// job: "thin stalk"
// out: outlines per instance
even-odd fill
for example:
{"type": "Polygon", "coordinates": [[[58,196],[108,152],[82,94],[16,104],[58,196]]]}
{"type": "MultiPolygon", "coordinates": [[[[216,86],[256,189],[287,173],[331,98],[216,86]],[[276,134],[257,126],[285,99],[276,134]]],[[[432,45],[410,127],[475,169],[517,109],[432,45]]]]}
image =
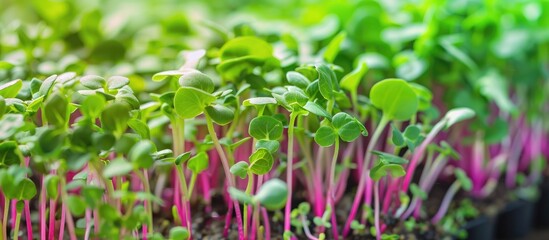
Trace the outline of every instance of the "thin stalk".
{"type": "Polygon", "coordinates": [[[5,239],[7,239],[7,224],[9,210],[10,204],[11,201],[6,197],[4,199],[4,204],[3,221],[2,219],[3,225],[3,234],[5,239]]]}
{"type": "MultiPolygon", "coordinates": [[[[243,224],[244,238],[247,238],[248,236],[248,223],[249,219],[248,212],[248,206],[249,205],[245,204],[243,206],[243,217],[244,217],[243,221],[244,223],[243,224]]],[[[253,177],[252,173],[248,173],[248,183],[245,191],[247,195],[251,194],[251,193],[253,186],[253,177]]]]}
{"type": "Polygon", "coordinates": [[[46,239],[46,189],[44,185],[45,175],[42,175],[41,182],[41,186],[39,200],[39,204],[40,234],[40,239],[46,239]]]}
{"type": "Polygon", "coordinates": [[[27,232],[27,235],[28,239],[33,239],[31,215],[30,212],[30,205],[29,200],[25,200],[24,203],[25,204],[24,209],[27,232]]]}
{"type": "Polygon", "coordinates": [[[190,200],[192,197],[193,191],[196,184],[197,176],[197,174],[193,173],[191,175],[191,179],[189,184],[188,199],[190,200]]]}
{"type": "Polygon", "coordinates": [[[379,181],[376,181],[374,184],[374,200],[375,204],[374,211],[375,224],[376,234],[376,238],[377,240],[381,240],[381,232],[379,219],[380,211],[379,188],[379,181]]]}
{"type": "Polygon", "coordinates": [[[4,230],[3,226],[4,226],[2,222],[4,221],[0,220],[0,240],[4,240],[5,239],[4,234],[4,230]]]}
{"type": "Polygon", "coordinates": [[[343,237],[347,236],[350,230],[350,226],[352,221],[354,220],[360,205],[361,200],[363,195],[364,195],[366,182],[369,177],[369,166],[371,161],[371,157],[372,151],[376,145],[378,140],[389,121],[384,115],[380,121],[367,147],[365,154],[364,161],[365,161],[362,167],[361,175],[358,186],[356,194],[354,198],[352,208],[344,228],[343,237]]]}
{"type": "Polygon", "coordinates": [[[445,195],[439,209],[431,221],[433,224],[437,224],[442,218],[446,213],[451,202],[456,193],[458,192],[461,187],[461,186],[460,182],[456,180],[451,186],[445,195]]]}
{"type": "Polygon", "coordinates": [[[338,234],[337,225],[337,221],[335,221],[335,215],[336,213],[335,208],[335,204],[334,200],[335,196],[334,186],[335,178],[335,173],[339,152],[339,148],[340,142],[338,138],[335,142],[331,165],[329,176],[329,182],[327,194],[326,198],[329,206],[332,210],[333,208],[332,215],[332,227],[334,240],[339,238],[338,234]]]}
{"type": "Polygon", "coordinates": [[[66,213],[67,222],[69,233],[70,239],[72,240],[76,240],[75,228],[73,218],[71,213],[68,209],[67,205],[65,203],[69,202],[68,201],[68,196],[66,190],[66,180],[63,176],[60,181],[61,187],[61,189],[60,189],[63,201],[63,209],[66,213]]]}
{"type": "MultiPolygon", "coordinates": [[[[135,173],[141,181],[143,185],[144,191],[149,194],[151,193],[150,187],[147,170],[143,168],[142,172],[138,171],[134,171],[135,173]]],[[[154,233],[153,220],[152,205],[151,201],[146,200],[144,201],[145,209],[146,211],[149,216],[148,222],[148,226],[150,226],[146,229],[151,231],[150,232],[150,233],[154,233]]],[[[144,233],[145,237],[148,234],[145,234],[149,231],[145,231],[144,233]]]]}
{"type": "Polygon", "coordinates": [[[408,166],[404,180],[401,188],[403,192],[407,192],[413,176],[416,167],[420,159],[422,158],[427,147],[434,139],[439,132],[445,127],[447,121],[439,121],[433,128],[426,138],[419,147],[413,155],[411,160],[408,166]]]}
{"type": "Polygon", "coordinates": [[[185,226],[189,229],[191,229],[190,220],[188,216],[189,214],[190,209],[187,208],[187,193],[188,193],[186,180],[183,169],[181,165],[176,165],[176,174],[179,180],[179,185],[181,193],[181,204],[183,209],[183,213],[184,215],[182,219],[183,222],[184,220],[185,226]]]}
{"type": "MultiPolygon", "coordinates": [[[[226,155],[220,143],[216,133],[213,126],[213,123],[209,115],[205,111],[204,113],[206,118],[207,124],[207,128],[216,149],[220,157],[223,166],[224,172],[228,181],[229,187],[236,187],[234,179],[231,174],[228,160],[226,155]]],[[[243,232],[242,219],[240,213],[240,208],[239,203],[235,200],[233,200],[234,209],[235,209],[238,226],[238,230],[240,238],[243,239],[243,232]]]]}
{"type": "Polygon", "coordinates": [[[18,240],[19,235],[19,231],[21,216],[22,211],[20,211],[18,210],[16,214],[15,224],[13,234],[13,238],[14,240],[18,240]]]}
{"type": "Polygon", "coordinates": [[[287,160],[287,166],[286,168],[287,176],[286,176],[288,192],[287,196],[287,200],[285,208],[285,212],[284,231],[290,231],[291,225],[291,207],[292,199],[293,165],[294,151],[293,153],[294,143],[294,127],[295,121],[298,115],[292,112],[290,115],[290,118],[288,132],[288,137],[287,160]]]}

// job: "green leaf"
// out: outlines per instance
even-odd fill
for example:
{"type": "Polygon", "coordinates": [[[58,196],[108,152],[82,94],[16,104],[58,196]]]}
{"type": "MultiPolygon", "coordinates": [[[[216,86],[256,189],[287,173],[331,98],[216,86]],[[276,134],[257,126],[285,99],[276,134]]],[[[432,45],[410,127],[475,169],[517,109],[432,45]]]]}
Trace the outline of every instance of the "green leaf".
{"type": "Polygon", "coordinates": [[[234,111],[227,107],[223,105],[216,104],[216,105],[209,106],[205,107],[205,110],[210,118],[216,123],[220,125],[225,125],[231,122],[234,118],[234,111]]]}
{"type": "Polygon", "coordinates": [[[6,114],[0,118],[0,140],[4,140],[9,138],[15,134],[23,127],[25,123],[23,115],[19,114],[6,114]]]}
{"type": "Polygon", "coordinates": [[[209,159],[208,155],[204,152],[200,152],[188,160],[187,166],[194,174],[198,174],[202,172],[208,168],[209,164],[209,159]]]}
{"type": "Polygon", "coordinates": [[[105,167],[103,171],[103,175],[105,178],[109,178],[109,179],[116,176],[122,176],[126,175],[131,172],[133,169],[133,165],[122,158],[117,158],[109,162],[105,167]]]}
{"type": "Polygon", "coordinates": [[[275,118],[270,116],[260,116],[255,118],[250,122],[248,131],[251,136],[256,139],[263,140],[276,140],[282,137],[283,130],[283,126],[281,122],[275,118]]]}
{"type": "Polygon", "coordinates": [[[294,111],[299,109],[307,104],[308,100],[307,96],[302,92],[298,91],[289,91],[285,93],[284,92],[283,98],[284,96],[285,103],[287,103],[294,111]]]}
{"type": "Polygon", "coordinates": [[[186,228],[179,226],[174,226],[176,227],[172,227],[169,232],[169,239],[172,240],[186,240],[190,238],[190,234],[188,230],[186,228]]]}
{"type": "Polygon", "coordinates": [[[130,82],[128,78],[120,76],[111,76],[107,81],[107,85],[109,89],[119,89],[129,84],[129,82],[130,82]]]}
{"type": "Polygon", "coordinates": [[[414,196],[416,196],[423,200],[426,200],[428,196],[427,197],[427,193],[420,188],[417,184],[413,183],[410,186],[410,190],[414,196]]]}
{"type": "Polygon", "coordinates": [[[35,97],[34,95],[33,97],[36,98],[42,96],[46,97],[48,96],[55,83],[57,78],[57,75],[52,75],[44,80],[41,85],[39,90],[35,97]]]}
{"type": "Polygon", "coordinates": [[[128,159],[133,163],[136,168],[142,169],[146,169],[150,168],[153,164],[152,153],[156,151],[156,147],[152,141],[148,140],[142,140],[134,145],[131,149],[128,154],[128,159]]]}
{"type": "Polygon", "coordinates": [[[244,162],[245,161],[241,161],[236,163],[232,166],[231,165],[230,172],[233,174],[243,179],[245,179],[247,176],[249,167],[248,163],[244,162]]]}
{"type": "Polygon", "coordinates": [[[444,118],[446,121],[445,128],[447,129],[453,125],[461,121],[463,121],[474,117],[476,113],[472,110],[468,108],[456,108],[450,110],[445,114],[444,118]]]}
{"type": "Polygon", "coordinates": [[[23,156],[19,149],[18,144],[14,141],[5,141],[1,143],[0,144],[0,169],[4,168],[8,168],[9,166],[16,165],[20,165],[20,164],[23,160],[23,156]]]}
{"type": "Polygon", "coordinates": [[[455,168],[454,173],[462,188],[466,191],[470,191],[472,188],[472,182],[471,180],[462,169],[458,168],[455,168]]]}
{"type": "Polygon", "coordinates": [[[326,118],[331,119],[332,116],[322,107],[318,104],[314,102],[309,101],[302,107],[306,110],[318,116],[320,116],[326,118]]]}
{"type": "Polygon", "coordinates": [[[338,135],[343,141],[350,142],[354,141],[355,139],[359,137],[361,133],[366,136],[367,134],[366,128],[355,118],[348,114],[343,112],[340,112],[333,116],[332,120],[332,124],[336,131],[338,135]]]}
{"type": "Polygon", "coordinates": [[[217,67],[217,69],[225,79],[234,80],[241,76],[251,74],[254,68],[258,66],[267,67],[272,67],[280,64],[278,60],[273,57],[273,49],[271,45],[262,39],[252,36],[244,36],[235,38],[225,43],[219,52],[221,62],[217,67]]]}
{"type": "Polygon", "coordinates": [[[150,130],[147,124],[140,120],[136,119],[130,119],[128,122],[128,126],[141,136],[142,139],[149,139],[150,137],[150,130]]]}
{"type": "Polygon", "coordinates": [[[325,60],[329,63],[333,63],[336,57],[340,50],[341,43],[345,40],[346,36],[346,32],[342,32],[337,35],[329,42],[323,55],[325,60]]]}
{"type": "Polygon", "coordinates": [[[83,115],[91,119],[95,119],[99,117],[102,111],[106,104],[106,100],[105,99],[102,95],[96,95],[90,95],[85,98],[82,102],[80,108],[81,111],[83,115]]]}
{"type": "Polygon", "coordinates": [[[66,98],[58,92],[56,92],[49,97],[44,104],[44,109],[43,107],[45,118],[48,123],[53,125],[59,128],[63,128],[67,123],[69,114],[68,113],[68,102],[66,98]]]}
{"type": "Polygon", "coordinates": [[[181,85],[179,86],[196,88],[208,93],[213,93],[215,87],[214,83],[211,78],[207,75],[203,73],[196,70],[192,71],[185,72],[179,79],[179,83],[181,85]]]}
{"type": "Polygon", "coordinates": [[[206,92],[199,89],[188,87],[181,87],[176,93],[174,100],[174,105],[176,113],[181,117],[185,119],[193,118],[199,115],[203,112],[205,107],[209,105],[217,99],[214,96],[206,92]]]}
{"type": "Polygon", "coordinates": [[[46,188],[47,197],[50,199],[57,199],[57,198],[59,194],[59,187],[60,177],[56,175],[53,175],[49,174],[51,175],[47,175],[44,180],[44,184],[46,188]]]}
{"type": "Polygon", "coordinates": [[[280,142],[276,140],[267,140],[261,139],[256,142],[255,148],[258,149],[263,148],[268,150],[271,154],[275,154],[278,150],[280,146],[280,142]]]}
{"type": "Polygon", "coordinates": [[[88,75],[80,78],[80,83],[85,87],[91,89],[101,89],[107,86],[107,81],[102,77],[95,75],[88,75]]]}
{"type": "Polygon", "coordinates": [[[162,81],[168,78],[178,78],[187,72],[188,71],[182,70],[168,70],[170,71],[165,71],[154,74],[152,78],[153,81],[158,82],[162,81]]]}
{"type": "Polygon", "coordinates": [[[66,136],[62,130],[57,130],[52,128],[48,128],[41,133],[38,137],[38,140],[34,147],[36,147],[40,153],[46,155],[50,156],[58,153],[62,146],[65,140],[66,136]]]}
{"type": "Polygon", "coordinates": [[[433,96],[431,91],[427,88],[423,86],[416,83],[411,82],[409,84],[415,92],[418,97],[418,109],[419,111],[423,111],[427,110],[431,107],[431,103],[433,96]]]}
{"type": "Polygon", "coordinates": [[[393,125],[391,125],[392,129],[392,141],[395,146],[401,147],[405,145],[405,140],[403,134],[393,125]]]}
{"type": "Polygon", "coordinates": [[[17,188],[15,189],[16,193],[16,197],[13,198],[20,201],[23,200],[30,200],[37,194],[37,190],[35,185],[33,181],[28,178],[24,178],[22,181],[17,184],[17,188]]]}
{"type": "Polygon", "coordinates": [[[508,93],[509,92],[507,82],[501,74],[494,70],[491,70],[481,76],[474,82],[479,89],[481,94],[485,97],[495,102],[499,108],[506,112],[513,113],[517,111],[517,107],[513,103],[508,93]]]}
{"type": "Polygon", "coordinates": [[[254,199],[260,202],[262,206],[269,210],[277,210],[283,208],[287,200],[288,190],[286,184],[282,180],[276,179],[271,179],[264,183],[260,188],[258,192],[255,196],[254,199]]]}
{"type": "Polygon", "coordinates": [[[337,82],[335,74],[329,66],[325,64],[321,64],[316,67],[319,75],[319,80],[318,84],[319,86],[319,90],[321,94],[325,99],[330,100],[334,97],[334,91],[337,90],[337,82]]]}
{"type": "Polygon", "coordinates": [[[250,98],[243,101],[243,106],[247,106],[245,107],[252,106],[258,106],[270,104],[276,104],[277,102],[275,98],[267,97],[256,97],[254,98],[250,98]]]}
{"type": "Polygon", "coordinates": [[[340,87],[350,92],[356,92],[359,86],[361,81],[368,70],[368,67],[365,61],[361,61],[358,67],[359,68],[356,68],[351,72],[343,77],[340,82],[340,87]]]}
{"type": "Polygon", "coordinates": [[[290,71],[286,73],[286,77],[289,83],[302,89],[307,88],[310,83],[309,79],[300,73],[298,72],[292,71],[290,71]]]}
{"type": "Polygon", "coordinates": [[[2,118],[6,111],[7,107],[5,100],[1,95],[0,98],[0,119],[2,118]]]}
{"type": "Polygon", "coordinates": [[[262,175],[267,173],[272,169],[274,162],[273,156],[271,154],[269,150],[262,148],[260,148],[255,151],[249,158],[249,160],[250,164],[249,169],[252,173],[258,175],[262,175]]]}
{"type": "Polygon", "coordinates": [[[400,177],[405,175],[406,173],[404,169],[401,165],[395,164],[385,164],[380,161],[379,161],[377,165],[373,167],[370,171],[370,176],[374,181],[378,181],[383,177],[389,174],[394,178],[400,177]]]}
{"type": "Polygon", "coordinates": [[[22,80],[18,79],[0,85],[0,96],[4,97],[5,98],[12,98],[16,97],[23,85],[22,80]]]}
{"type": "Polygon", "coordinates": [[[179,165],[185,162],[189,159],[190,159],[191,155],[191,152],[186,152],[176,157],[175,162],[176,165],[179,165]]]}
{"type": "Polygon", "coordinates": [[[316,132],[314,138],[315,142],[321,146],[326,147],[333,145],[337,139],[337,135],[333,128],[332,128],[328,126],[321,126],[316,132]]]}
{"type": "Polygon", "coordinates": [[[249,195],[244,192],[233,187],[230,187],[228,191],[232,199],[234,199],[243,204],[253,205],[253,200],[252,196],[249,195]]]}
{"type": "Polygon", "coordinates": [[[383,152],[377,151],[372,151],[372,153],[378,156],[382,162],[386,163],[395,164],[400,164],[400,165],[408,163],[408,160],[405,159],[398,156],[383,152]]]}
{"type": "Polygon", "coordinates": [[[67,203],[69,209],[73,215],[78,216],[82,216],[84,213],[87,207],[85,202],[81,197],[73,195],[69,195],[71,196],[68,196],[67,203]]]}
{"type": "Polygon", "coordinates": [[[382,110],[384,116],[390,120],[397,120],[404,121],[409,119],[414,115],[415,115],[418,109],[418,98],[416,94],[406,81],[399,79],[386,79],[375,84],[372,88],[370,94],[370,100],[375,107],[382,110]]]}
{"type": "Polygon", "coordinates": [[[490,124],[485,128],[485,134],[484,139],[487,145],[488,144],[492,144],[501,142],[509,133],[509,123],[507,122],[503,119],[498,117],[490,124]]]}
{"type": "Polygon", "coordinates": [[[105,107],[101,114],[101,124],[102,128],[108,131],[114,132],[118,134],[122,134],[126,130],[127,126],[127,122],[129,121],[130,117],[130,110],[129,106],[125,103],[121,102],[115,102],[110,104],[105,107]]]}
{"type": "Polygon", "coordinates": [[[415,141],[420,135],[420,133],[421,131],[419,127],[415,125],[410,125],[405,129],[404,133],[403,133],[406,138],[412,141],[415,141]]]}

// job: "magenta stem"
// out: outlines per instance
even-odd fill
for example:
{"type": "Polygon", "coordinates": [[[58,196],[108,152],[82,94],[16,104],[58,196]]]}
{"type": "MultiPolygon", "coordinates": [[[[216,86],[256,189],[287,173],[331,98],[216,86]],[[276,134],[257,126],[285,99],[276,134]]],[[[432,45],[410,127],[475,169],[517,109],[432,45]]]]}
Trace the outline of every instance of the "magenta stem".
{"type": "Polygon", "coordinates": [[[432,219],[431,221],[433,224],[437,224],[442,218],[445,215],[452,200],[455,195],[459,190],[461,186],[461,184],[456,180],[451,186],[445,195],[438,211],[432,219]]]}
{"type": "Polygon", "coordinates": [[[379,181],[376,181],[374,184],[374,199],[375,203],[374,212],[375,223],[376,235],[376,240],[381,240],[381,236],[380,221],[379,217],[380,213],[380,209],[379,190],[379,181]]]}

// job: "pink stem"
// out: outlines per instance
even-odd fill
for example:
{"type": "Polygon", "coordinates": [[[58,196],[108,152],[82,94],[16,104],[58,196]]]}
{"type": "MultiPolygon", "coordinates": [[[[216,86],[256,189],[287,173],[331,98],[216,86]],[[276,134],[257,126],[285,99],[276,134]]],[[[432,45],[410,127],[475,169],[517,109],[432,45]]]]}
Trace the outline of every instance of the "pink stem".
{"type": "Polygon", "coordinates": [[[234,205],[230,204],[228,206],[228,211],[226,215],[225,224],[223,232],[223,237],[226,238],[228,237],[228,235],[231,224],[233,210],[233,206],[234,205]]]}
{"type": "Polygon", "coordinates": [[[54,239],[55,237],[55,219],[56,207],[56,203],[54,200],[50,200],[50,204],[49,221],[49,227],[48,225],[49,230],[48,235],[48,239],[54,239]]]}
{"type": "Polygon", "coordinates": [[[446,124],[446,121],[441,121],[435,125],[424,141],[423,141],[419,147],[413,155],[411,160],[408,166],[403,184],[401,188],[403,192],[408,192],[408,189],[412,179],[415,169],[420,159],[422,158],[427,147],[434,139],[439,132],[443,129],[446,124]]]}
{"type": "Polygon", "coordinates": [[[61,219],[59,231],[59,239],[64,239],[65,225],[66,206],[66,205],[63,201],[61,208],[61,219]]]}
{"type": "Polygon", "coordinates": [[[376,181],[374,185],[374,197],[375,201],[374,212],[375,223],[376,235],[376,240],[381,240],[381,236],[380,221],[379,217],[380,213],[379,212],[380,208],[379,193],[379,181],[376,181]]]}
{"type": "Polygon", "coordinates": [[[268,214],[265,208],[261,208],[262,215],[263,219],[265,234],[266,234],[265,239],[265,240],[269,240],[271,239],[270,234],[271,234],[270,225],[268,214]]]}
{"type": "Polygon", "coordinates": [[[431,221],[433,224],[437,224],[442,218],[445,215],[452,200],[455,195],[459,190],[461,186],[459,182],[460,181],[455,181],[449,189],[445,195],[438,211],[432,219],[431,221]]]}
{"type": "Polygon", "coordinates": [[[27,200],[25,200],[25,216],[27,231],[27,238],[30,240],[34,239],[33,238],[32,222],[31,221],[30,208],[29,201],[27,200]]]}

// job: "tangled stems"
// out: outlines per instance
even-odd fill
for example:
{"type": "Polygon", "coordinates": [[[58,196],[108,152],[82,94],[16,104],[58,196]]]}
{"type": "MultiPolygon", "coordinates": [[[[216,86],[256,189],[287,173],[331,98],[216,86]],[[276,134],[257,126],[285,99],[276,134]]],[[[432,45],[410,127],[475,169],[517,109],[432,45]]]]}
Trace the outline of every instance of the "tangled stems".
{"type": "Polygon", "coordinates": [[[389,119],[383,116],[380,121],[368,145],[366,150],[364,159],[365,161],[360,172],[361,174],[358,187],[355,196],[349,217],[344,227],[343,236],[346,237],[350,231],[350,227],[351,223],[354,219],[359,208],[360,202],[365,190],[366,181],[369,176],[369,167],[371,160],[372,152],[378,140],[386,126],[389,122],[389,119]]]}
{"type": "MultiPolygon", "coordinates": [[[[229,187],[235,187],[235,182],[230,171],[229,163],[226,155],[222,147],[219,142],[219,140],[215,131],[211,117],[205,111],[204,113],[206,120],[207,128],[210,135],[213,143],[220,157],[225,174],[228,181],[229,187]]],[[[238,226],[238,230],[240,239],[244,239],[244,233],[242,221],[242,217],[240,214],[240,207],[238,201],[233,200],[233,204],[235,209],[238,226]]]]}

